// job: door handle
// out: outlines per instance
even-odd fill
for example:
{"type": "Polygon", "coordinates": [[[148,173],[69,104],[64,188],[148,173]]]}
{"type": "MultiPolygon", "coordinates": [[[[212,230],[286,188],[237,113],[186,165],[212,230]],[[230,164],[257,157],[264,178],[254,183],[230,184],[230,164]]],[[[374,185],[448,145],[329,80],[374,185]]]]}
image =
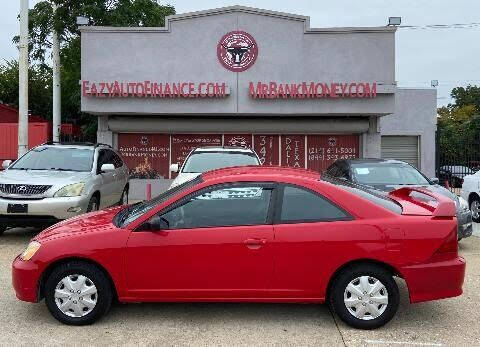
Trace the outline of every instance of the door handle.
{"type": "Polygon", "coordinates": [[[253,249],[257,249],[266,244],[266,239],[255,239],[251,238],[253,239],[246,239],[244,242],[244,243],[248,248],[253,249]]]}

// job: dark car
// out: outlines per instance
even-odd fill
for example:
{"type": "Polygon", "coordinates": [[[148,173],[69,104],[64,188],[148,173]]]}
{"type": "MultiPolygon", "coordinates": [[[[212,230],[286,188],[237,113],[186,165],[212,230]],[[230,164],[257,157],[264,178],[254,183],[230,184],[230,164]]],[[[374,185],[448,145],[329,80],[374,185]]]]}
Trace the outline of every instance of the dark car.
{"type": "Polygon", "coordinates": [[[472,217],[467,202],[462,198],[457,196],[445,188],[439,185],[437,177],[429,179],[414,167],[404,161],[381,159],[354,159],[338,160],[329,167],[321,177],[325,180],[341,180],[351,182],[372,189],[387,193],[403,186],[419,187],[423,187],[435,193],[439,193],[452,199],[456,204],[458,224],[458,236],[459,240],[472,235],[472,217]]]}

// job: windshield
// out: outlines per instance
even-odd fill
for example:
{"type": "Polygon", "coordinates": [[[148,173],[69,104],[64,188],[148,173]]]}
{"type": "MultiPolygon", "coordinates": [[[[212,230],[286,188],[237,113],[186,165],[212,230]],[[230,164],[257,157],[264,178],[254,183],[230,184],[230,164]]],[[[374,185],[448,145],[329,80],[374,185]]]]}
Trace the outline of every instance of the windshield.
{"type": "Polygon", "coordinates": [[[361,184],[372,185],[429,185],[430,183],[420,172],[408,164],[363,163],[361,164],[352,164],[352,173],[354,181],[361,184]]]}
{"type": "Polygon", "coordinates": [[[84,149],[52,147],[37,147],[28,152],[11,166],[8,170],[49,170],[70,171],[91,172],[94,155],[94,150],[90,148],[84,149]]]}
{"type": "Polygon", "coordinates": [[[259,165],[259,162],[255,154],[246,152],[245,153],[235,152],[228,152],[224,151],[218,152],[208,151],[210,152],[197,152],[192,154],[187,160],[182,171],[184,173],[201,173],[212,170],[227,167],[253,165],[259,165]]]}
{"type": "Polygon", "coordinates": [[[131,223],[153,208],[162,203],[190,188],[202,182],[201,176],[199,176],[193,180],[188,181],[175,187],[168,190],[154,198],[150,200],[131,205],[127,208],[123,209],[117,216],[118,219],[117,226],[122,227],[127,225],[131,223]]]}

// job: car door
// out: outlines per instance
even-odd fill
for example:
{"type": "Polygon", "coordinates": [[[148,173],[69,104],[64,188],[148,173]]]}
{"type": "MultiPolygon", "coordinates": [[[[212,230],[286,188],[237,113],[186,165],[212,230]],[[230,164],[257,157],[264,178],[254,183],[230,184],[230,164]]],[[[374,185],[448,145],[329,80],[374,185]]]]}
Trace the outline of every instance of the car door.
{"type": "Polygon", "coordinates": [[[279,188],[278,201],[279,201],[274,220],[274,238],[273,247],[275,268],[270,290],[272,297],[291,298],[319,298],[320,290],[325,283],[323,272],[327,267],[328,262],[334,260],[337,256],[335,249],[342,237],[349,233],[354,231],[355,225],[352,217],[344,210],[316,192],[305,187],[285,184],[279,188]],[[333,245],[334,249],[328,248],[333,245]]]}
{"type": "Polygon", "coordinates": [[[119,200],[115,200],[116,178],[115,171],[107,172],[102,172],[100,167],[104,164],[113,164],[113,159],[111,151],[104,149],[99,150],[99,154],[97,162],[97,174],[100,175],[102,183],[99,188],[101,196],[100,201],[100,208],[103,208],[111,206],[119,200]]]}
{"type": "Polygon", "coordinates": [[[216,186],[204,189],[186,198],[165,210],[158,213],[154,218],[161,218],[165,226],[162,230],[141,231],[141,227],[131,233],[126,250],[126,272],[127,286],[131,297],[155,300],[174,298],[204,299],[213,298],[233,298],[240,299],[264,297],[268,283],[273,271],[272,245],[273,237],[272,215],[273,211],[271,207],[274,194],[274,184],[243,183],[216,186]]]}

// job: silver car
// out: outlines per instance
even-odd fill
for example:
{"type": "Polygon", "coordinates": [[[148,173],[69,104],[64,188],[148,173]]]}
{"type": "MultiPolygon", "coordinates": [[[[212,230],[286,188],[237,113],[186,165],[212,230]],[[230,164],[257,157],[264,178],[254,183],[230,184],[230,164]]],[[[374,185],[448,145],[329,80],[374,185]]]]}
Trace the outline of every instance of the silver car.
{"type": "Polygon", "coordinates": [[[63,144],[50,142],[33,148],[14,162],[8,161],[3,162],[4,171],[0,172],[0,236],[8,227],[21,226],[46,226],[68,218],[118,204],[128,204],[129,175],[128,169],[120,157],[110,146],[101,144],[63,144]]]}

